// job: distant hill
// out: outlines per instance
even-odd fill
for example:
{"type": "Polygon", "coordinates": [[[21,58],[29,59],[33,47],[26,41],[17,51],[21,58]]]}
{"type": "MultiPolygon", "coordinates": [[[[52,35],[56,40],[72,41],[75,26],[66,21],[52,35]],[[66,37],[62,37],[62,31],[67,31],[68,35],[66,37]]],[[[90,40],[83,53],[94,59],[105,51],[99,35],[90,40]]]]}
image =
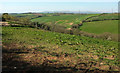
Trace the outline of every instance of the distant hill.
{"type": "Polygon", "coordinates": [[[42,13],[75,13],[88,14],[99,14],[101,12],[97,12],[85,11],[45,11],[43,12],[39,12],[42,13]]]}

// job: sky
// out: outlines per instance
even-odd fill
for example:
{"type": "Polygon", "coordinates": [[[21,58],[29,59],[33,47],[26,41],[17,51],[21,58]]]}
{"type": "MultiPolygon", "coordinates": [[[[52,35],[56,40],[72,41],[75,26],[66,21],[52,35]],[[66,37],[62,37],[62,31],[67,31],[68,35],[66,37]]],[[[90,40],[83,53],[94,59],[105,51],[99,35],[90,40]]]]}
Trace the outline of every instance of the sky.
{"type": "Polygon", "coordinates": [[[85,12],[83,11],[87,12],[85,11],[94,12],[100,12],[104,13],[109,12],[117,12],[118,10],[118,0],[1,0],[0,3],[0,13],[17,13],[32,12],[36,12],[51,11],[78,11],[85,12]]]}
{"type": "Polygon", "coordinates": [[[118,2],[120,0],[1,0],[1,2],[118,2]]]}

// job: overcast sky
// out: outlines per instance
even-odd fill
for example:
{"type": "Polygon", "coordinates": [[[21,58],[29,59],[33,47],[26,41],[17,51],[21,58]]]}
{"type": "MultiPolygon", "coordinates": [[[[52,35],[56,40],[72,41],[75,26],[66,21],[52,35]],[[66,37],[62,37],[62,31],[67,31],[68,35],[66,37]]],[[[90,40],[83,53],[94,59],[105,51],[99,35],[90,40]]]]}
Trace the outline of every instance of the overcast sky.
{"type": "Polygon", "coordinates": [[[35,12],[50,11],[84,11],[99,12],[117,12],[118,10],[118,1],[120,0],[1,0],[0,3],[0,13],[6,13],[4,12],[12,13],[16,13],[31,12],[35,12]]]}

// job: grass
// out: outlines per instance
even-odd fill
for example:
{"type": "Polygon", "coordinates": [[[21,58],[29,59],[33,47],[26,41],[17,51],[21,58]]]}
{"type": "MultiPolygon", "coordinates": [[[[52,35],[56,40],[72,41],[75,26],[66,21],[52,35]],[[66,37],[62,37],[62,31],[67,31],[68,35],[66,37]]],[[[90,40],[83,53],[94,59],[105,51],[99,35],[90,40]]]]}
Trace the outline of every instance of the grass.
{"type": "Polygon", "coordinates": [[[68,28],[72,26],[70,25],[79,24],[80,24],[82,20],[83,20],[88,17],[98,15],[96,14],[82,14],[84,15],[80,14],[62,14],[64,15],[56,16],[52,16],[42,17],[34,19],[31,20],[34,22],[36,22],[50,24],[55,24],[63,26],[68,27],[68,28]]]}
{"type": "Polygon", "coordinates": [[[118,20],[105,20],[107,21],[102,21],[88,22],[84,23],[83,26],[80,27],[81,30],[84,31],[91,33],[101,34],[102,33],[108,32],[113,34],[117,34],[118,32],[118,20]]]}
{"type": "MultiPolygon", "coordinates": [[[[3,35],[2,41],[4,46],[3,49],[3,51],[5,47],[9,45],[10,45],[13,47],[11,49],[18,49],[18,47],[22,47],[21,49],[25,48],[26,49],[33,50],[37,53],[33,54],[29,53],[30,54],[20,54],[19,56],[23,58],[23,60],[31,63],[32,64],[40,64],[44,62],[44,59],[49,60],[50,60],[50,65],[55,63],[56,64],[61,64],[65,66],[66,67],[71,67],[75,65],[77,65],[76,69],[77,67],[79,70],[80,64],[78,63],[86,63],[88,67],[89,66],[89,62],[91,62],[91,61],[97,64],[103,63],[109,67],[112,65],[118,68],[117,54],[118,48],[118,43],[116,42],[104,40],[91,38],[87,37],[84,37],[73,35],[59,33],[47,31],[33,28],[23,27],[2,27],[2,37],[3,35]],[[13,44],[16,44],[17,46],[14,45],[14,47],[13,44]],[[112,57],[112,61],[111,59],[112,57]]],[[[93,67],[100,68],[105,65],[99,66],[96,65],[93,67]]],[[[10,47],[8,48],[10,49],[10,47]]]]}
{"type": "Polygon", "coordinates": [[[110,19],[108,20],[113,19],[118,19],[118,14],[116,13],[112,14],[104,14],[100,16],[90,18],[85,21],[99,20],[110,19]]]}
{"type": "Polygon", "coordinates": [[[27,18],[32,19],[38,17],[40,15],[28,14],[9,14],[15,17],[23,18],[27,18]]]}

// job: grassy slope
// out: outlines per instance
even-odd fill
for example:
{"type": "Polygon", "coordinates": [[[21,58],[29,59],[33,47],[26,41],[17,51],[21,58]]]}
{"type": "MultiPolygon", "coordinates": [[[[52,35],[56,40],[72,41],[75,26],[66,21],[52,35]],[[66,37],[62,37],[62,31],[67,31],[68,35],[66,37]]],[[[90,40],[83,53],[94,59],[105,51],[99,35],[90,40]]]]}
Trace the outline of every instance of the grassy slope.
{"type": "Polygon", "coordinates": [[[118,20],[105,20],[107,21],[102,21],[88,22],[84,23],[83,26],[80,27],[81,30],[84,31],[91,33],[95,33],[98,34],[106,32],[109,32],[113,34],[117,34],[118,32],[118,20]]]}
{"type": "MultiPolygon", "coordinates": [[[[57,63],[57,64],[61,64],[67,67],[71,67],[75,65],[77,65],[76,69],[77,67],[79,70],[80,65],[77,63],[87,63],[89,66],[89,62],[91,62],[92,61],[96,65],[90,68],[92,69],[96,68],[103,69],[103,67],[107,68],[104,70],[109,70],[109,67],[114,66],[116,67],[114,68],[112,69],[114,70],[118,70],[116,69],[115,68],[118,67],[117,57],[117,53],[118,49],[117,42],[103,40],[91,38],[86,37],[82,37],[74,35],[64,34],[52,32],[41,30],[36,29],[32,28],[14,27],[2,27],[3,31],[3,45],[6,46],[7,46],[6,44],[12,45],[13,44],[17,44],[21,47],[22,47],[21,49],[25,48],[32,49],[38,52],[36,56],[33,56],[36,54],[20,54],[19,56],[25,59],[22,60],[32,63],[39,64],[40,64],[44,62],[43,59],[46,59],[43,57],[45,57],[49,60],[53,62],[52,64],[57,63]],[[42,55],[38,55],[41,53],[42,53],[42,55]],[[100,64],[100,66],[97,65],[100,64]]],[[[3,47],[3,51],[4,49],[6,47],[3,47]]],[[[12,49],[14,49],[13,47],[12,49]]]]}
{"type": "Polygon", "coordinates": [[[11,14],[12,16],[19,17],[23,17],[31,19],[34,18],[38,17],[40,15],[28,14],[11,14]]]}
{"type": "Polygon", "coordinates": [[[103,15],[96,17],[91,18],[85,21],[92,20],[98,20],[111,19],[118,19],[118,14],[103,14],[103,15]]]}
{"type": "Polygon", "coordinates": [[[96,14],[81,15],[77,14],[71,15],[73,14],[68,14],[66,15],[55,16],[43,17],[37,18],[32,20],[32,21],[36,21],[40,23],[45,23],[50,24],[54,23],[53,24],[63,25],[61,26],[71,27],[71,25],[78,24],[80,24],[81,21],[88,17],[98,15],[96,14]]]}

